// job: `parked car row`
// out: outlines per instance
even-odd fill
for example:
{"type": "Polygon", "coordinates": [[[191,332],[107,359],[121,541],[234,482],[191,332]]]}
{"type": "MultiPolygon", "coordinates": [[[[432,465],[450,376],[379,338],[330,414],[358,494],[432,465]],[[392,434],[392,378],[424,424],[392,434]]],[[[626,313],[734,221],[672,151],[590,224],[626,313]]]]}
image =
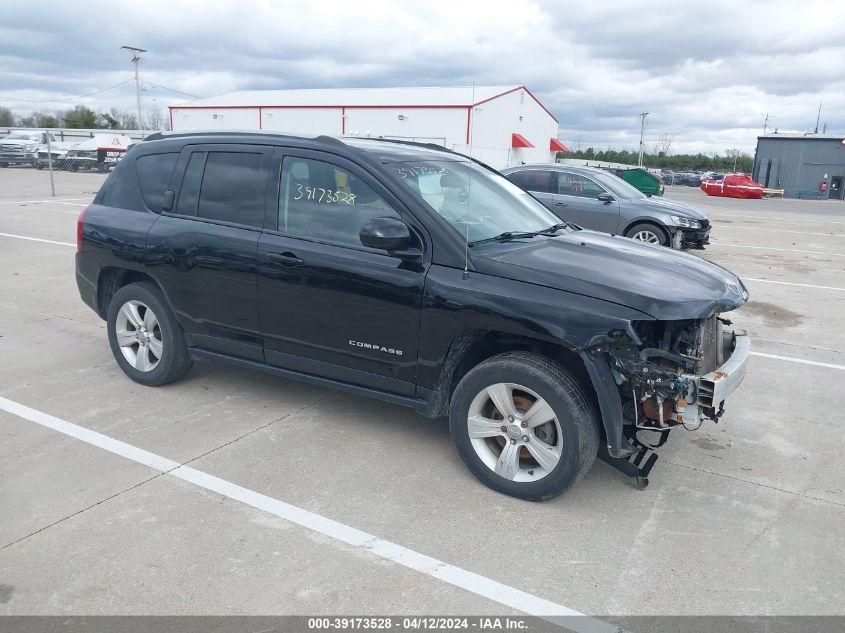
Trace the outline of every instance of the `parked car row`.
{"type": "Polygon", "coordinates": [[[50,131],[15,131],[0,140],[0,167],[4,168],[13,165],[26,165],[41,169],[47,168],[51,160],[53,168],[73,171],[86,170],[108,171],[125,153],[131,143],[130,137],[114,134],[96,134],[91,138],[75,142],[59,142],[50,131]]]}
{"type": "Polygon", "coordinates": [[[691,248],[702,248],[709,243],[710,223],[707,214],[693,206],[679,201],[647,196],[624,180],[603,169],[559,164],[527,165],[503,169],[503,175],[530,193],[560,218],[585,228],[626,236],[636,240],[678,249],[691,248]]]}

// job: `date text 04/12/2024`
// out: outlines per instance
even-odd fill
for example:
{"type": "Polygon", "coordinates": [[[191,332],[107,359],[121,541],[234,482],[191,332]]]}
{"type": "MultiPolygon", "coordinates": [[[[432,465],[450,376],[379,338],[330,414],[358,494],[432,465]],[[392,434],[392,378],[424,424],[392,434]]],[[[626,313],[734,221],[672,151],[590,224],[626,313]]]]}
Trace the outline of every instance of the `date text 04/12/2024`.
{"type": "Polygon", "coordinates": [[[512,617],[451,617],[414,616],[410,617],[321,617],[308,619],[308,630],[426,630],[430,631],[449,630],[478,630],[491,631],[524,630],[528,628],[525,619],[512,617]]]}

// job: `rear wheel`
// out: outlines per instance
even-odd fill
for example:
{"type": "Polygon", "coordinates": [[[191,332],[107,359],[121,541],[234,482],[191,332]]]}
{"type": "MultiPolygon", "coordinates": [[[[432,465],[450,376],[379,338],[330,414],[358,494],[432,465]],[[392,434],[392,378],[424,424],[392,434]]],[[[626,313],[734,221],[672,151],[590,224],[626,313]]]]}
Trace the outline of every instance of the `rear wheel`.
{"type": "Polygon", "coordinates": [[[510,352],[488,359],[468,372],[457,386],[450,407],[450,429],[459,454],[469,469],[487,486],[502,493],[533,501],[550,499],[560,494],[580,479],[589,469],[597,456],[599,437],[598,420],[595,411],[575,378],[565,369],[543,357],[523,352],[510,352]]]}
{"type": "Polygon", "coordinates": [[[114,356],[122,370],[134,381],[151,386],[163,385],[181,378],[192,366],[183,337],[181,328],[155,285],[148,282],[128,284],[117,291],[110,302],[107,315],[107,329],[109,342],[114,356]]]}
{"type": "Polygon", "coordinates": [[[626,233],[626,237],[642,242],[664,246],[669,245],[669,238],[667,232],[657,225],[648,223],[642,223],[632,226],[626,233]]]}

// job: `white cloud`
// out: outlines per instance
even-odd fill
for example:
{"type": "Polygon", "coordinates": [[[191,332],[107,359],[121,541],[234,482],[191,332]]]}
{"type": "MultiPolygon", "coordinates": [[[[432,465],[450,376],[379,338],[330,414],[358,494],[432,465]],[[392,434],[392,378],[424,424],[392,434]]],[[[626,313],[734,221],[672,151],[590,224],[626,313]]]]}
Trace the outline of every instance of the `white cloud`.
{"type": "MultiPolygon", "coordinates": [[[[582,145],[630,147],[638,142],[640,110],[650,111],[648,140],[671,132],[677,151],[723,151],[732,146],[752,151],[766,111],[772,126],[784,131],[812,129],[819,100],[824,100],[823,118],[831,132],[845,132],[845,78],[841,70],[845,16],[828,2],[731,2],[715,0],[700,4],[649,1],[580,3],[520,0],[398,2],[388,0],[299,2],[175,1],[149,0],[143,3],[85,2],[41,4],[13,0],[4,4],[4,24],[0,29],[0,103],[21,112],[62,109],[80,103],[104,110],[112,106],[133,110],[134,88],[131,83],[88,99],[68,100],[65,96],[92,92],[132,76],[128,56],[119,47],[125,43],[149,49],[141,66],[144,80],[203,97],[246,88],[265,88],[525,83],[557,116],[567,143],[580,136],[582,145]]],[[[147,84],[143,99],[147,108],[182,101],[182,97],[147,84]]]]}

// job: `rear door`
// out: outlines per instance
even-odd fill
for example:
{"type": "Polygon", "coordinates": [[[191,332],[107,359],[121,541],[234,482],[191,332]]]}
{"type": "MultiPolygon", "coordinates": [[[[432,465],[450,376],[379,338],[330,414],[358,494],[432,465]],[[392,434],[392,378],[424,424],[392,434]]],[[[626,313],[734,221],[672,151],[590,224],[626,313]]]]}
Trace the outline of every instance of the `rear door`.
{"type": "Polygon", "coordinates": [[[575,221],[568,214],[568,202],[556,195],[557,191],[557,173],[551,170],[535,169],[527,169],[507,174],[509,179],[528,191],[559,217],[565,220],[575,221]]]}
{"type": "Polygon", "coordinates": [[[336,155],[310,150],[278,149],[272,179],[279,198],[270,208],[258,251],[261,321],[267,362],[281,367],[405,395],[414,395],[418,335],[423,289],[429,258],[425,248],[425,232],[387,187],[354,163],[336,155]],[[426,254],[418,259],[362,246],[359,236],[360,227],[371,218],[398,217],[410,225],[418,247],[426,254]]]}
{"type": "Polygon", "coordinates": [[[615,199],[610,202],[598,200],[597,196],[609,192],[594,180],[586,176],[574,172],[558,171],[557,193],[553,197],[555,204],[564,204],[566,211],[566,219],[571,221],[585,228],[603,232],[614,233],[619,232],[620,214],[620,206],[619,201],[615,199]]]}
{"type": "Polygon", "coordinates": [[[153,275],[158,279],[186,334],[190,345],[254,360],[263,360],[263,343],[260,332],[256,263],[258,243],[262,228],[268,191],[268,175],[273,148],[236,144],[190,145],[182,151],[171,184],[172,202],[153,227],[148,237],[147,262],[153,275]]]}

